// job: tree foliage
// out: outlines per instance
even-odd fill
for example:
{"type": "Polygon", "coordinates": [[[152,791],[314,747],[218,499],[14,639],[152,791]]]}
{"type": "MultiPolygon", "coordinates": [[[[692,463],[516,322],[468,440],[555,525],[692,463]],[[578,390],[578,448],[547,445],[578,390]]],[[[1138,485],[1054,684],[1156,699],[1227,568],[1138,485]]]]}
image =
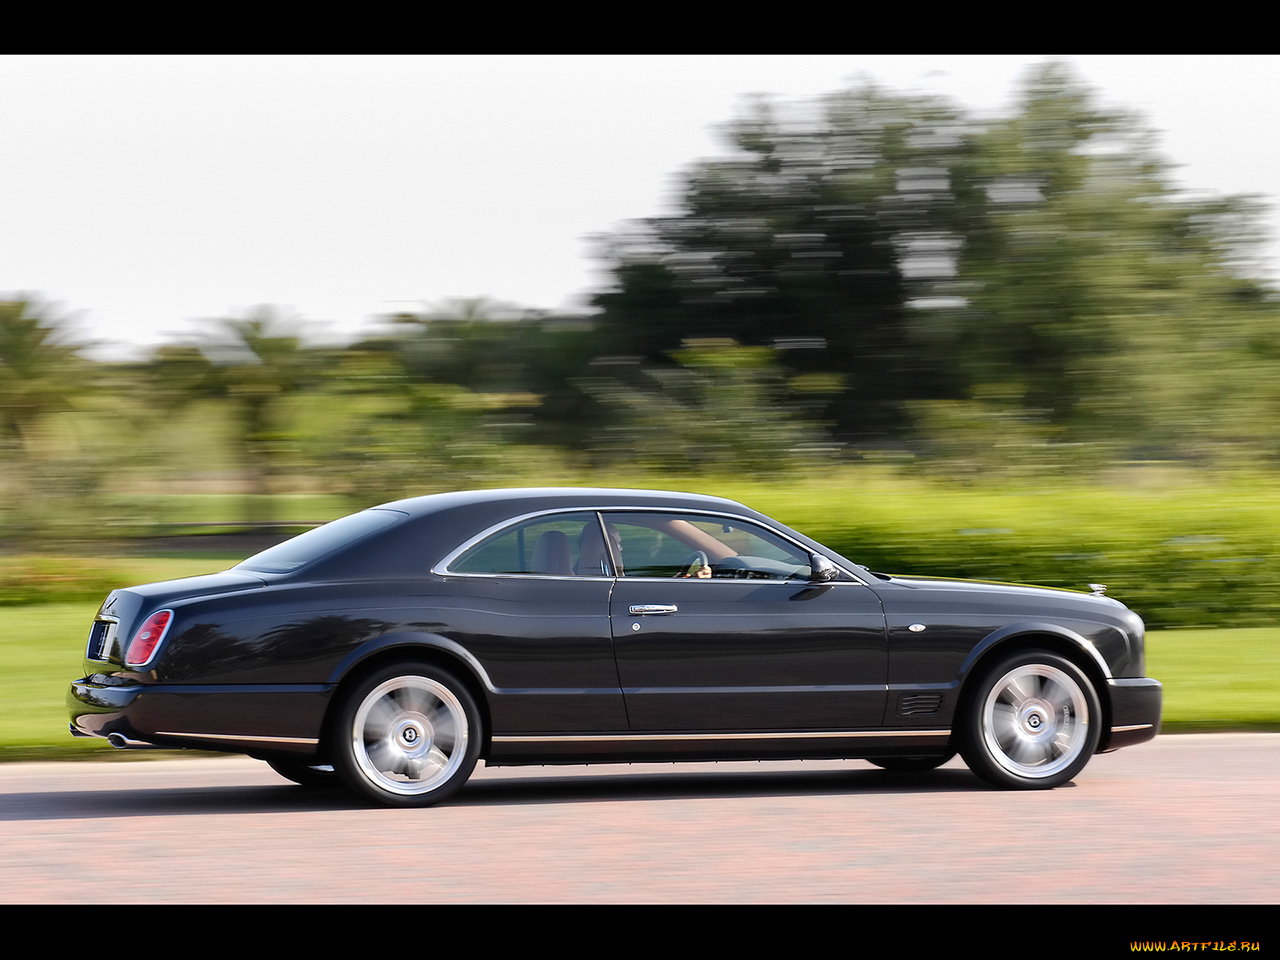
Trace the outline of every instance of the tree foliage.
{"type": "Polygon", "coordinates": [[[79,372],[87,365],[77,354],[83,345],[71,342],[65,319],[56,316],[46,307],[30,299],[0,301],[0,442],[30,456],[40,445],[39,431],[43,421],[51,414],[70,409],[74,397],[83,392],[84,382],[79,372]]]}
{"type": "Polygon", "coordinates": [[[283,420],[285,400],[319,376],[321,353],[303,346],[296,320],[289,320],[271,308],[263,306],[247,317],[205,320],[197,343],[160,348],[153,359],[152,372],[158,394],[179,405],[201,398],[213,398],[231,411],[235,444],[248,482],[243,519],[263,523],[271,522],[269,494],[273,492],[272,479],[285,457],[291,438],[283,420]]]}
{"type": "Polygon", "coordinates": [[[606,250],[614,275],[614,287],[596,297],[602,323],[620,350],[659,363],[688,338],[728,338],[747,346],[773,345],[795,371],[834,373],[843,379],[842,395],[826,412],[844,435],[864,438],[891,434],[904,426],[902,400],[919,393],[944,394],[951,390],[947,368],[919,349],[908,303],[916,286],[906,269],[913,249],[944,233],[953,201],[945,189],[948,168],[963,145],[963,121],[943,103],[896,97],[868,88],[836,95],[797,115],[763,99],[727,131],[733,155],[697,164],[686,177],[679,213],[639,223],[631,232],[611,238],[606,250]]]}
{"type": "Polygon", "coordinates": [[[1049,63],[1030,72],[1011,116],[979,122],[938,99],[896,96],[866,86],[798,106],[759,101],[728,131],[732,155],[695,165],[685,177],[679,212],[639,223],[606,244],[614,285],[597,297],[601,322],[620,350],[660,363],[684,338],[723,337],[748,345],[775,344],[790,368],[842,378],[824,415],[844,441],[910,443],[920,454],[946,460],[959,432],[996,439],[1013,426],[1025,451],[1040,446],[1045,462],[1062,462],[1065,445],[1104,445],[1116,456],[1208,456],[1243,431],[1256,448],[1262,409],[1217,414],[1213,399],[1240,392],[1240,373],[1261,370],[1273,339],[1275,298],[1247,273],[1247,259],[1259,236],[1257,206],[1241,198],[1189,199],[1175,189],[1150,132],[1135,117],[1098,107],[1095,94],[1060,65],[1049,63]]]}
{"type": "Polygon", "coordinates": [[[727,473],[758,477],[783,475],[788,467],[820,445],[820,436],[795,399],[771,347],[744,347],[729,340],[691,340],[672,354],[673,365],[623,364],[601,365],[581,382],[582,387],[608,414],[603,425],[590,439],[588,448],[599,463],[625,462],[654,471],[678,471],[688,475],[727,473]]]}
{"type": "Polygon", "coordinates": [[[977,138],[964,175],[971,183],[959,269],[966,285],[962,351],[971,396],[999,383],[1011,403],[1043,423],[1055,437],[1074,442],[1100,438],[1169,455],[1195,455],[1203,421],[1213,418],[1212,397],[1240,372],[1247,330],[1266,320],[1256,307],[1267,298],[1260,286],[1237,273],[1241,225],[1256,222],[1257,209],[1244,199],[1186,199],[1175,190],[1150,134],[1134,117],[1100,111],[1092,94],[1055,65],[1047,65],[1029,79],[1016,115],[987,127],[977,138]]]}

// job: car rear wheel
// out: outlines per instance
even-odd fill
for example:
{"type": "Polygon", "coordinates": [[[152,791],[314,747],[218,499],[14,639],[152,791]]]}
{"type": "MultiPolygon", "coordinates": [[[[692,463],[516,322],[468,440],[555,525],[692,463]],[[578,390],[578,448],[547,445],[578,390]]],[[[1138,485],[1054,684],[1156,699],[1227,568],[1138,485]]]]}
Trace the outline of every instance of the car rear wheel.
{"type": "Polygon", "coordinates": [[[1100,734],[1101,710],[1097,693],[1081,669],[1064,657],[1044,651],[1024,651],[1001,660],[980,676],[964,711],[961,752],[970,769],[988,782],[1004,787],[1027,789],[1048,789],[1070,781],[1083,769],[1097,748],[1100,734]]]}
{"type": "Polygon", "coordinates": [[[867,758],[868,762],[887,770],[897,772],[915,772],[932,770],[946,763],[955,756],[955,751],[951,750],[942,755],[932,756],[906,756],[867,758]]]}
{"type": "Polygon", "coordinates": [[[398,663],[377,670],[351,689],[340,710],[335,740],[337,770],[350,787],[374,801],[391,806],[427,806],[442,801],[460,789],[473,771],[480,750],[480,714],[466,686],[445,670],[422,663],[398,663]]]}

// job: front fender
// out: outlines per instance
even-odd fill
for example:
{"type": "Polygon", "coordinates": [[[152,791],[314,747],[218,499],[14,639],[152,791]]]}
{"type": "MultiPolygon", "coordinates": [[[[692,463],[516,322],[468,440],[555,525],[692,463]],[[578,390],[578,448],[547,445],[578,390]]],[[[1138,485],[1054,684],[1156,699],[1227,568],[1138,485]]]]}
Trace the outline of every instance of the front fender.
{"type": "Polygon", "coordinates": [[[1093,641],[1080,633],[1056,623],[1040,621],[1026,621],[1005,625],[993,631],[974,646],[961,664],[958,680],[962,683],[967,679],[976,665],[995,649],[1005,647],[1022,639],[1048,636],[1065,642],[1088,658],[1104,680],[1112,680],[1112,672],[1106,660],[1093,641]]]}

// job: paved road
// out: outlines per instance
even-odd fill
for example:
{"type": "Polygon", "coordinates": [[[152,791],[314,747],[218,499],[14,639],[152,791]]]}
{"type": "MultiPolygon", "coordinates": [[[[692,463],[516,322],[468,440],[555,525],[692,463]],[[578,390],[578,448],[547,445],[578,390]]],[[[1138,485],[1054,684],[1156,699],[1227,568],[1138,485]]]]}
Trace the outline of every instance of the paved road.
{"type": "MultiPolygon", "coordinates": [[[[928,774],[894,775],[856,761],[481,769],[452,803],[425,811],[366,808],[342,791],[310,791],[288,784],[261,763],[241,758],[0,765],[0,903],[728,903],[1273,904],[1280,901],[1280,735],[1165,736],[1152,743],[1096,758],[1073,785],[1047,792],[1005,792],[987,788],[957,761],[928,774]]],[[[1212,939],[1258,939],[1257,930],[1214,930],[1212,939]]],[[[1162,931],[1119,931],[1122,938],[1158,939],[1162,931]]]]}

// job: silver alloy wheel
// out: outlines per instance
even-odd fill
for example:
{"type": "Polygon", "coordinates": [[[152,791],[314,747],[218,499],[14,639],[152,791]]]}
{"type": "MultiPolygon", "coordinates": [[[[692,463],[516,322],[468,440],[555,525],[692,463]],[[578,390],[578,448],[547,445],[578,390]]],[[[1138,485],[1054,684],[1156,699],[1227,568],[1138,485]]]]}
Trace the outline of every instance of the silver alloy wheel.
{"type": "Polygon", "coordinates": [[[449,782],[460,770],[468,757],[469,726],[466,711],[456,695],[441,683],[423,676],[403,675],[388,679],[369,691],[357,708],[351,727],[352,755],[361,774],[376,788],[399,796],[414,797],[429,793],[449,782]]]}
{"type": "Polygon", "coordinates": [[[1042,663],[1030,663],[1014,667],[993,683],[981,708],[982,736],[989,755],[996,764],[1017,777],[1039,780],[1057,776],[1079,758],[1089,742],[1090,710],[1084,691],[1073,677],[1057,667],[1042,663]]]}

